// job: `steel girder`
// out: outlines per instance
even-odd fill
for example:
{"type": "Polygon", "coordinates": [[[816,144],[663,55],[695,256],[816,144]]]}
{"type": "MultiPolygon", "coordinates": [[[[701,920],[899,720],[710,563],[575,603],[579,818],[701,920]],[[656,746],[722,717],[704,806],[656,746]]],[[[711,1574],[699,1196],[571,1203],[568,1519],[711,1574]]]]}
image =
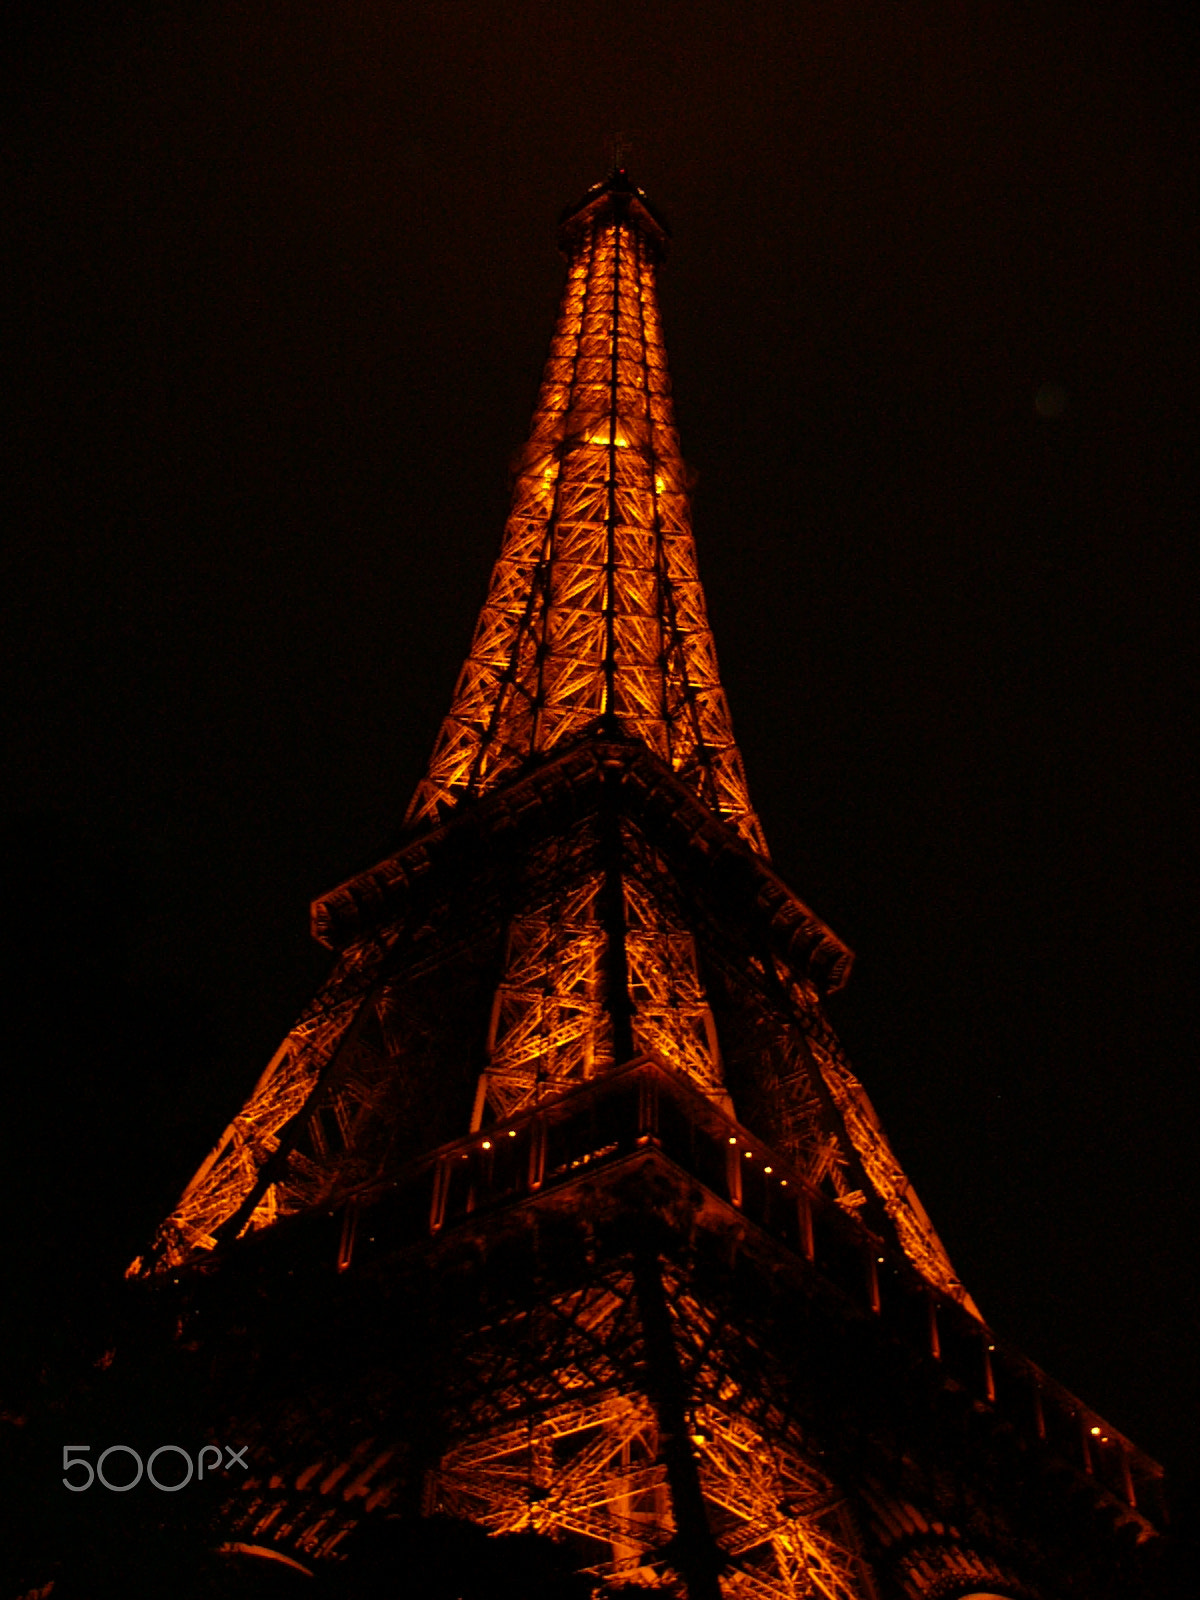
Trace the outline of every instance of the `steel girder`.
{"type": "Polygon", "coordinates": [[[688,472],[680,452],[657,301],[657,242],[634,215],[603,207],[570,235],[568,276],[528,442],[520,457],[502,549],[450,709],[407,817],[410,826],[437,821],[464,799],[486,794],[530,762],[602,722],[645,744],[752,847],[765,855],[765,839],[751,803],[721,681],[691,531],[688,472]]]}

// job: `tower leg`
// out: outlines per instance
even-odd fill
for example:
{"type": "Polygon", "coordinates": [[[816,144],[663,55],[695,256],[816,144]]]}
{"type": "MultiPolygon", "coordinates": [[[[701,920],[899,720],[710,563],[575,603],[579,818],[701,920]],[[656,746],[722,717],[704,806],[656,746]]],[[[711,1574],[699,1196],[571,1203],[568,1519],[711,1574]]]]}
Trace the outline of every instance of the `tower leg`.
{"type": "Polygon", "coordinates": [[[689,1437],[686,1412],[687,1392],[675,1345],[663,1284],[660,1260],[652,1245],[638,1245],[634,1259],[634,1284],[646,1351],[648,1393],[656,1414],[677,1532],[675,1562],[685,1581],[690,1600],[721,1600],[720,1555],[710,1530],[695,1459],[689,1437]]]}

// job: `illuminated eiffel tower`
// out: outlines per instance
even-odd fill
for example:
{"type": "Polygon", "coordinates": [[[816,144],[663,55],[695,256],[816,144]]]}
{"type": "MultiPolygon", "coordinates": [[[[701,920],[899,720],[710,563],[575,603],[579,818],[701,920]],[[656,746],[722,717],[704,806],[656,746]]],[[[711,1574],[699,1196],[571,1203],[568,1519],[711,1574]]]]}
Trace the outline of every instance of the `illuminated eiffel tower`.
{"type": "Polygon", "coordinates": [[[600,1593],[636,1586],[704,1600],[848,1600],[1134,1593],[1161,1514],[1156,1464],[989,1330],[962,1285],[831,1029],[823,1003],[848,977],[851,953],[773,871],[732,731],[699,576],[656,297],[669,232],[643,192],[618,169],[562,219],[567,283],[497,565],[451,705],[395,853],[314,903],[314,935],[335,953],[332,972],[132,1273],[179,1299],[181,1337],[218,1352],[224,1405],[254,1446],[255,1474],[227,1511],[239,1542],[312,1564],[341,1559],[364,1522],[448,1515],[493,1533],[547,1535],[600,1593]]]}

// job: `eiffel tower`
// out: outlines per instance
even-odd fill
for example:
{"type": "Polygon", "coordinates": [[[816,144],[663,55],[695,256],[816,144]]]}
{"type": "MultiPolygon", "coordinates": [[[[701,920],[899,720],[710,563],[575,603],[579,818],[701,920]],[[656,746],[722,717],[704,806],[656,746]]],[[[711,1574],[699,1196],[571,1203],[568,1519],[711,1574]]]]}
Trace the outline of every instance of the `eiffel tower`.
{"type": "Polygon", "coordinates": [[[363,1525],[449,1517],[493,1535],[543,1535],[599,1595],[636,1588],[699,1600],[896,1600],[1137,1594],[1163,1519],[1159,1467],[988,1327],[960,1280],[829,1024],[825,1000],[848,980],[852,953],[774,872],[735,741],[701,588],[655,288],[670,233],[644,192],[617,169],[561,218],[567,280],[528,440],[515,463],[510,516],[471,647],[396,852],[314,902],[312,932],[334,954],[331,973],[131,1274],[178,1304],[180,1337],[213,1352],[223,1404],[252,1446],[253,1471],[225,1510],[236,1545],[316,1568],[346,1560],[363,1525]]]}

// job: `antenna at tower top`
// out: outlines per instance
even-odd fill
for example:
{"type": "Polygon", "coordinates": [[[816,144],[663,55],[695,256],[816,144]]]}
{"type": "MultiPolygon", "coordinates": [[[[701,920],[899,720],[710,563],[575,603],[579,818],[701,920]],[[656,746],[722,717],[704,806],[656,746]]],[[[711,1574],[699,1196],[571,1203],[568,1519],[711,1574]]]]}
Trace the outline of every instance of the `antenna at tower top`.
{"type": "Polygon", "coordinates": [[[610,168],[614,172],[625,170],[628,162],[634,151],[634,145],[627,135],[621,132],[615,132],[609,143],[610,168]]]}

